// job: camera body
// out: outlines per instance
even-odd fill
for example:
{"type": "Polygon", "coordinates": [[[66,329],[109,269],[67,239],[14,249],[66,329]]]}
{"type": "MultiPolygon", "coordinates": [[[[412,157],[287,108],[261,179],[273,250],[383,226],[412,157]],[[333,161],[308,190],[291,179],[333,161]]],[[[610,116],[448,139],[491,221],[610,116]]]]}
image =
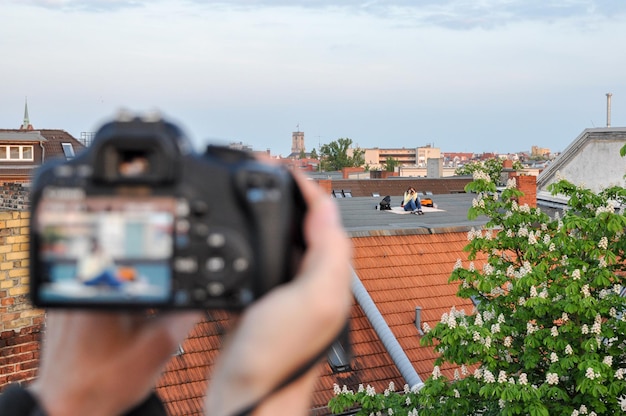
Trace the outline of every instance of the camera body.
{"type": "Polygon", "coordinates": [[[91,146],[72,160],[43,164],[34,178],[31,195],[30,262],[30,292],[33,303],[39,307],[203,309],[210,308],[242,309],[276,286],[290,280],[297,272],[305,247],[301,228],[306,206],[293,177],[285,168],[258,161],[250,153],[217,146],[209,146],[204,154],[194,152],[189,141],[177,126],[160,118],[144,119],[124,114],[99,128],[91,146]]]}

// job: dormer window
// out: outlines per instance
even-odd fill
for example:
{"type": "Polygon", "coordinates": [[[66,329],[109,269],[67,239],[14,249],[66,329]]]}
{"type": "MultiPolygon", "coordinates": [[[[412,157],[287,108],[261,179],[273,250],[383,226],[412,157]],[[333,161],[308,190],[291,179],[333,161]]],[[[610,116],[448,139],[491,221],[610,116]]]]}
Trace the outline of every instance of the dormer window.
{"type": "Polygon", "coordinates": [[[34,161],[34,150],[32,145],[0,145],[0,160],[5,161],[34,161]]]}
{"type": "Polygon", "coordinates": [[[62,147],[66,160],[71,160],[75,157],[75,153],[72,144],[67,142],[63,142],[65,143],[61,143],[62,147]]]}

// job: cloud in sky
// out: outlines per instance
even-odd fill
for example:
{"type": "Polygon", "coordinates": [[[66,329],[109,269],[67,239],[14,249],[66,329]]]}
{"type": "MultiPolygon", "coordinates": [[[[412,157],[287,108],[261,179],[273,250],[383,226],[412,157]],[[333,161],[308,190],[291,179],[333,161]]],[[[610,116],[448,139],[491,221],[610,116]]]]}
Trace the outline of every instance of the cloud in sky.
{"type": "MultiPolygon", "coordinates": [[[[269,147],[276,153],[288,154],[292,131],[298,123],[305,132],[308,148],[342,137],[349,137],[363,147],[382,146],[412,147],[432,143],[446,151],[518,151],[535,144],[561,151],[583,128],[603,125],[605,92],[612,91],[616,113],[626,89],[622,74],[626,59],[617,49],[616,40],[626,37],[626,2],[581,0],[543,1],[539,0],[321,1],[172,1],[0,0],[4,6],[0,21],[0,45],[5,56],[0,71],[11,82],[0,102],[0,127],[11,127],[20,122],[23,100],[26,95],[35,127],[64,128],[76,135],[94,128],[93,124],[122,106],[139,109],[158,107],[178,118],[196,138],[216,137],[249,143],[259,150],[269,147]]],[[[614,125],[626,118],[614,113],[614,125]]]]}

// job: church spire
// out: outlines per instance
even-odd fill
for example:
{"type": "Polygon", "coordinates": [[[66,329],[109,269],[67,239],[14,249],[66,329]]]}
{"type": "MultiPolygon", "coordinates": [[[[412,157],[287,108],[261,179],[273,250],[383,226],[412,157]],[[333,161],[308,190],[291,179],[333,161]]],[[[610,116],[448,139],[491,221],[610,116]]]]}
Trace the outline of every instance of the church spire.
{"type": "Polygon", "coordinates": [[[33,130],[33,126],[30,123],[28,112],[27,99],[25,99],[25,103],[24,118],[23,123],[20,127],[20,130],[33,130]]]}

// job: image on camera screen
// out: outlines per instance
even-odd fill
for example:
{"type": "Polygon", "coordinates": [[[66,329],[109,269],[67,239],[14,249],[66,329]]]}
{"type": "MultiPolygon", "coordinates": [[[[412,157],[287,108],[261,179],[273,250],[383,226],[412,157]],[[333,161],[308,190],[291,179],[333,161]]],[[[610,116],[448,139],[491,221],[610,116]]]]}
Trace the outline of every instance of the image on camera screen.
{"type": "Polygon", "coordinates": [[[172,274],[170,265],[173,249],[173,234],[176,202],[173,198],[161,197],[85,196],[80,189],[68,191],[49,192],[43,196],[37,211],[36,229],[39,236],[39,253],[40,269],[38,296],[41,301],[47,303],[116,304],[153,304],[165,303],[171,298],[172,274]]]}

